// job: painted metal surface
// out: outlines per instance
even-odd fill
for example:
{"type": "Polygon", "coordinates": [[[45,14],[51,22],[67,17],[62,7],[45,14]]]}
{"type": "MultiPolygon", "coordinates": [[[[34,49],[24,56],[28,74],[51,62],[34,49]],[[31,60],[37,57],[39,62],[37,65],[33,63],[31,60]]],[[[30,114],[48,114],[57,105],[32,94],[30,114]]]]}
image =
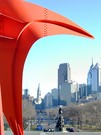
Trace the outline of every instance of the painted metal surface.
{"type": "MultiPolygon", "coordinates": [[[[2,103],[0,101],[0,106],[3,106],[3,111],[5,115],[14,134],[15,135],[22,135],[24,134],[23,130],[22,119],[22,76],[24,63],[28,53],[31,47],[34,43],[34,42],[40,38],[51,35],[60,34],[69,34],[91,38],[93,38],[93,36],[71,21],[62,16],[47,9],[24,1],[22,0],[0,0],[0,83],[1,87],[2,103]]],[[[2,117],[1,115],[0,113],[0,117],[2,117]]],[[[2,123],[0,126],[2,127],[2,123]]]]}

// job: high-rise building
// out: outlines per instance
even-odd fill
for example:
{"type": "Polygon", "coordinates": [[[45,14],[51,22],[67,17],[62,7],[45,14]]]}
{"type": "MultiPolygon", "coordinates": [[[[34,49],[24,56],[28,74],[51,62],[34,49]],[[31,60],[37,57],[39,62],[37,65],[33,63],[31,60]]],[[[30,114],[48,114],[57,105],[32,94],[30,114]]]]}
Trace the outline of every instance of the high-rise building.
{"type": "Polygon", "coordinates": [[[92,72],[94,65],[93,64],[93,60],[92,58],[92,63],[88,72],[87,77],[87,95],[88,97],[91,93],[92,95],[92,72]]]}
{"type": "Polygon", "coordinates": [[[77,82],[73,81],[71,83],[71,102],[77,102],[79,98],[79,84],[77,82]]]}
{"type": "Polygon", "coordinates": [[[52,98],[52,94],[49,92],[45,95],[44,100],[44,104],[45,108],[51,108],[53,105],[52,98]]]}
{"type": "Polygon", "coordinates": [[[87,86],[90,86],[92,94],[99,92],[101,88],[101,65],[97,63],[94,65],[93,66],[93,62],[89,70],[87,78],[87,86]]]}
{"type": "Polygon", "coordinates": [[[77,102],[79,98],[79,86],[77,82],[73,81],[70,82],[70,83],[66,81],[63,83],[62,83],[60,91],[60,105],[66,106],[70,104],[72,102],[77,102]]]}
{"type": "Polygon", "coordinates": [[[92,85],[92,70],[94,65],[93,64],[93,59],[92,61],[92,66],[91,64],[90,68],[88,72],[87,79],[87,85],[92,85]]]}
{"type": "Polygon", "coordinates": [[[66,106],[70,104],[71,102],[71,83],[68,83],[66,80],[65,82],[61,84],[61,87],[59,91],[60,91],[59,95],[60,93],[60,105],[66,106]]]}
{"type": "Polygon", "coordinates": [[[62,83],[66,82],[64,81],[71,82],[71,69],[69,63],[62,63],[64,64],[60,64],[58,70],[58,89],[61,87],[62,83]]]}
{"type": "Polygon", "coordinates": [[[62,84],[66,82],[69,83],[71,82],[71,69],[69,63],[63,63],[59,65],[58,72],[58,105],[60,105],[60,95],[61,97],[60,93],[61,94],[60,92],[62,84]]]}
{"type": "Polygon", "coordinates": [[[58,99],[58,89],[57,88],[53,88],[52,90],[51,88],[51,93],[54,99],[58,99]]]}
{"type": "Polygon", "coordinates": [[[27,96],[29,95],[29,90],[28,89],[24,89],[24,95],[27,96]]]}
{"type": "Polygon", "coordinates": [[[58,106],[58,89],[56,88],[52,89],[51,90],[52,98],[53,102],[53,106],[58,106]]]}
{"type": "Polygon", "coordinates": [[[79,84],[79,96],[80,100],[82,97],[86,97],[87,95],[87,85],[85,84],[79,84]]]}
{"type": "Polygon", "coordinates": [[[92,74],[92,93],[100,92],[99,91],[99,87],[101,87],[101,68],[100,64],[96,63],[97,64],[93,67],[92,74]]]}
{"type": "Polygon", "coordinates": [[[28,89],[24,89],[23,99],[24,98],[29,100],[30,95],[29,94],[29,90],[28,89]]]}

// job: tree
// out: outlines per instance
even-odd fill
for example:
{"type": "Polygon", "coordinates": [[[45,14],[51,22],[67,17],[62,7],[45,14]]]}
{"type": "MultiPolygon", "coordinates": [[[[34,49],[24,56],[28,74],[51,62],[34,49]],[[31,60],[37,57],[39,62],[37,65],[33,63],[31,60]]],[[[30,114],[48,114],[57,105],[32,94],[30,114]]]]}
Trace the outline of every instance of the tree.
{"type": "Polygon", "coordinates": [[[80,108],[76,105],[72,104],[71,105],[64,108],[63,110],[63,114],[64,118],[69,120],[70,121],[71,121],[72,126],[77,125],[78,125],[78,127],[82,125],[82,116],[80,108]]]}
{"type": "Polygon", "coordinates": [[[32,102],[26,99],[23,99],[23,105],[22,103],[23,111],[23,124],[25,129],[27,126],[26,122],[27,124],[29,121],[30,120],[34,120],[36,115],[36,113],[33,105],[32,102]]]}

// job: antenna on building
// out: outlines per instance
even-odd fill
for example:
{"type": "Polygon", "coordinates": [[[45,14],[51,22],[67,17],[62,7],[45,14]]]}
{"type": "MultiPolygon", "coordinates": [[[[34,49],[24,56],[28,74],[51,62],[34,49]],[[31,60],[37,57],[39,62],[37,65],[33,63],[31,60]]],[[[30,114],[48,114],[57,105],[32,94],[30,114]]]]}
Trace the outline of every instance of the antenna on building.
{"type": "Polygon", "coordinates": [[[40,83],[38,83],[38,89],[40,89],[40,83]]]}
{"type": "Polygon", "coordinates": [[[92,67],[93,65],[93,56],[92,58],[92,67]]]}

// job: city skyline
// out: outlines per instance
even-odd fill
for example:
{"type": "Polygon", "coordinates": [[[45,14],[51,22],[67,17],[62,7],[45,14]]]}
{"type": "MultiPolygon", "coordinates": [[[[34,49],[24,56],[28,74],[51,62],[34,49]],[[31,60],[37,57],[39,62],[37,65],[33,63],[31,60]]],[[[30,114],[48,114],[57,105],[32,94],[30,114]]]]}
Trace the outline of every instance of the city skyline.
{"type": "MultiPolygon", "coordinates": [[[[61,63],[58,65],[57,72],[57,86],[55,87],[50,88],[48,91],[44,92],[44,95],[42,90],[40,91],[41,93],[40,95],[43,99],[44,97],[47,93],[51,93],[51,90],[54,89],[58,89],[58,70],[60,65],[68,64],[67,65],[69,64],[70,67],[70,63],[61,63]]],[[[88,74],[91,66],[92,66],[93,63],[94,68],[98,63],[100,65],[98,62],[94,63],[91,62],[91,64],[88,68],[86,76],[86,82],[84,82],[80,83],[75,80],[72,80],[71,78],[71,82],[73,82],[77,83],[81,85],[82,84],[87,85],[88,74]]],[[[39,87],[40,83],[37,84],[37,89],[35,90],[36,94],[34,95],[33,94],[30,96],[34,96],[34,98],[38,97],[37,96],[37,90],[39,87]]],[[[29,88],[27,88],[28,89],[28,94],[31,94],[29,88]]],[[[70,69],[72,72],[71,66],[70,69]]],[[[72,76],[71,73],[70,76],[72,76]]],[[[24,89],[23,90],[27,89],[26,88],[24,89]]],[[[25,91],[23,91],[23,92],[24,92],[25,91]]]]}
{"type": "Polygon", "coordinates": [[[23,89],[28,88],[29,89],[29,93],[35,97],[36,97],[36,93],[38,85],[39,82],[40,84],[40,88],[42,92],[42,96],[53,88],[57,88],[57,71],[59,64],[64,63],[69,63],[71,67],[71,79],[78,82],[79,83],[86,83],[87,79],[87,74],[90,66],[92,62],[92,56],[94,59],[94,65],[96,62],[101,63],[101,54],[100,56],[101,48],[101,39],[100,41],[101,25],[100,27],[101,21],[100,13],[101,7],[101,2],[100,0],[94,1],[89,0],[88,2],[87,0],[80,2],[82,1],[78,0],[75,2],[72,0],[67,0],[59,1],[59,3],[55,1],[51,1],[51,2],[46,0],[42,1],[43,0],[27,0],[28,2],[32,2],[47,8],[62,15],[76,23],[85,29],[92,34],[95,38],[94,40],[88,39],[86,38],[67,35],[50,36],[48,37],[43,38],[37,41],[33,47],[31,49],[26,60],[23,73],[23,89]]]}

